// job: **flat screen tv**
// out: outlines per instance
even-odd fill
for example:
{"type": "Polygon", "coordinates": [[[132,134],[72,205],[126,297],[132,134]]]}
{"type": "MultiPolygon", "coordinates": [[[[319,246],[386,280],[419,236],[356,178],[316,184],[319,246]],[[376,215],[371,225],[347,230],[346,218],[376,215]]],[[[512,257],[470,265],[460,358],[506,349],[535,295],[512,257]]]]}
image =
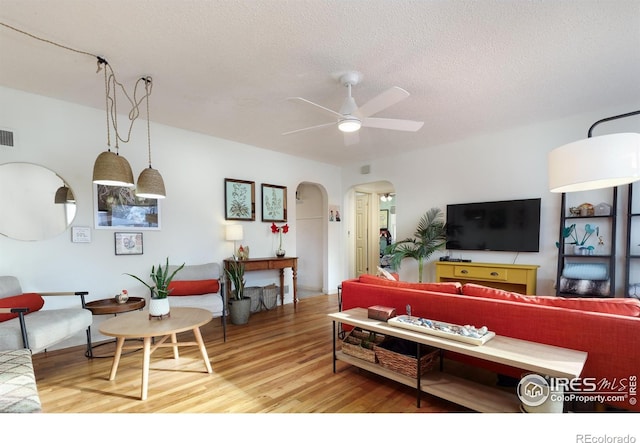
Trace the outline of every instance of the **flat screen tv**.
{"type": "Polygon", "coordinates": [[[516,200],[457,204],[447,205],[446,218],[447,237],[446,248],[450,250],[535,252],[539,252],[540,220],[541,198],[516,200]]]}

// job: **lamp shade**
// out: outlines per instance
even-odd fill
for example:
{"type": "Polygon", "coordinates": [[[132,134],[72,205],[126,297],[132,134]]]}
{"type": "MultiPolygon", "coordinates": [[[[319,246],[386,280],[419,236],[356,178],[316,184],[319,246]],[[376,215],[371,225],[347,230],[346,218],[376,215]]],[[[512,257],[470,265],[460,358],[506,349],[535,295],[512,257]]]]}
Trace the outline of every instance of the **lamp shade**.
{"type": "Polygon", "coordinates": [[[640,133],[619,133],[588,138],[561,146],[550,152],[548,157],[549,169],[549,185],[551,192],[573,192],[618,186],[640,180],[640,133]]]}
{"type": "Polygon", "coordinates": [[[243,229],[242,225],[226,225],[225,234],[225,239],[228,241],[239,241],[243,239],[243,229]]]}
{"type": "Polygon", "coordinates": [[[110,186],[115,186],[132,187],[134,184],[132,171],[127,159],[108,150],[100,154],[97,158],[94,164],[93,175],[93,183],[110,186]]]}
{"type": "Polygon", "coordinates": [[[138,178],[136,192],[136,196],[144,198],[161,199],[166,198],[166,193],[163,179],[159,172],[150,167],[142,171],[138,178]]]}
{"type": "Polygon", "coordinates": [[[57,189],[57,190],[55,194],[54,201],[55,204],[63,204],[67,203],[68,199],[67,200],[68,193],[72,191],[66,186],[62,186],[57,189]]]}

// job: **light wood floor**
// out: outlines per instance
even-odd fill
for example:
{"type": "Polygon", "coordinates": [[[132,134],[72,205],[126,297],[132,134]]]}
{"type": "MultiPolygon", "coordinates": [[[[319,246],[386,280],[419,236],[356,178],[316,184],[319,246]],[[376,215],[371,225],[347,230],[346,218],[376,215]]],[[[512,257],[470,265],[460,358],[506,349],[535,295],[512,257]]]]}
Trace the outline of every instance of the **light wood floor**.
{"type": "MultiPolygon", "coordinates": [[[[337,298],[334,294],[303,298],[295,308],[290,304],[252,315],[247,326],[227,325],[227,343],[223,343],[220,319],[215,319],[201,329],[214,373],[207,374],[196,347],[181,348],[180,360],[173,360],[170,349],[159,349],[152,355],[148,399],[139,401],[142,357],[141,351],[122,356],[116,380],[108,381],[112,358],[86,359],[83,346],[33,355],[33,363],[44,413],[226,413],[282,413],[445,412],[466,412],[466,409],[423,393],[421,408],[417,409],[415,390],[339,362],[337,374],[332,373],[332,323],[327,317],[328,313],[337,311],[337,298]]],[[[98,355],[112,352],[113,346],[109,344],[96,349],[98,355]]],[[[183,339],[191,341],[193,337],[190,332],[183,339]]]]}

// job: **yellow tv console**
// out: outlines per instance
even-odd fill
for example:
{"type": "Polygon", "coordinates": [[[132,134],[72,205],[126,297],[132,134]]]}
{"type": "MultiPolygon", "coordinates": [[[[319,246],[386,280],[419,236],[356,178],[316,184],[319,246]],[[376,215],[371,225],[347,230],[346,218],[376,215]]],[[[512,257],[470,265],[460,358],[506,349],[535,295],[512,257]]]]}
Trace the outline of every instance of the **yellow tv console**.
{"type": "Polygon", "coordinates": [[[468,283],[473,283],[528,295],[536,295],[536,286],[538,265],[524,265],[489,263],[485,263],[446,261],[440,261],[436,263],[436,282],[451,282],[456,281],[463,284],[468,283]]]}

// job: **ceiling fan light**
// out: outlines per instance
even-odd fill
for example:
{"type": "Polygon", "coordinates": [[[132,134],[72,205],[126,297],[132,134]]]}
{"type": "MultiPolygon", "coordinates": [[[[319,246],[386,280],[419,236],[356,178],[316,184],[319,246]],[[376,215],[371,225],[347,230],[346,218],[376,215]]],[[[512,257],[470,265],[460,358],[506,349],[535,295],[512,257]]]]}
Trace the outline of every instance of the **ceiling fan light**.
{"type": "Polygon", "coordinates": [[[108,186],[115,186],[132,187],[134,184],[131,168],[127,160],[120,156],[110,151],[105,151],[98,156],[94,164],[93,175],[93,183],[108,186]]]}
{"type": "Polygon", "coordinates": [[[141,198],[162,199],[166,197],[165,185],[162,177],[159,172],[151,167],[150,167],[143,170],[139,176],[137,183],[136,196],[141,198]]]}
{"type": "Polygon", "coordinates": [[[345,118],[339,122],[338,127],[340,131],[349,133],[358,131],[361,127],[361,121],[354,117],[349,118],[345,118]]]}

